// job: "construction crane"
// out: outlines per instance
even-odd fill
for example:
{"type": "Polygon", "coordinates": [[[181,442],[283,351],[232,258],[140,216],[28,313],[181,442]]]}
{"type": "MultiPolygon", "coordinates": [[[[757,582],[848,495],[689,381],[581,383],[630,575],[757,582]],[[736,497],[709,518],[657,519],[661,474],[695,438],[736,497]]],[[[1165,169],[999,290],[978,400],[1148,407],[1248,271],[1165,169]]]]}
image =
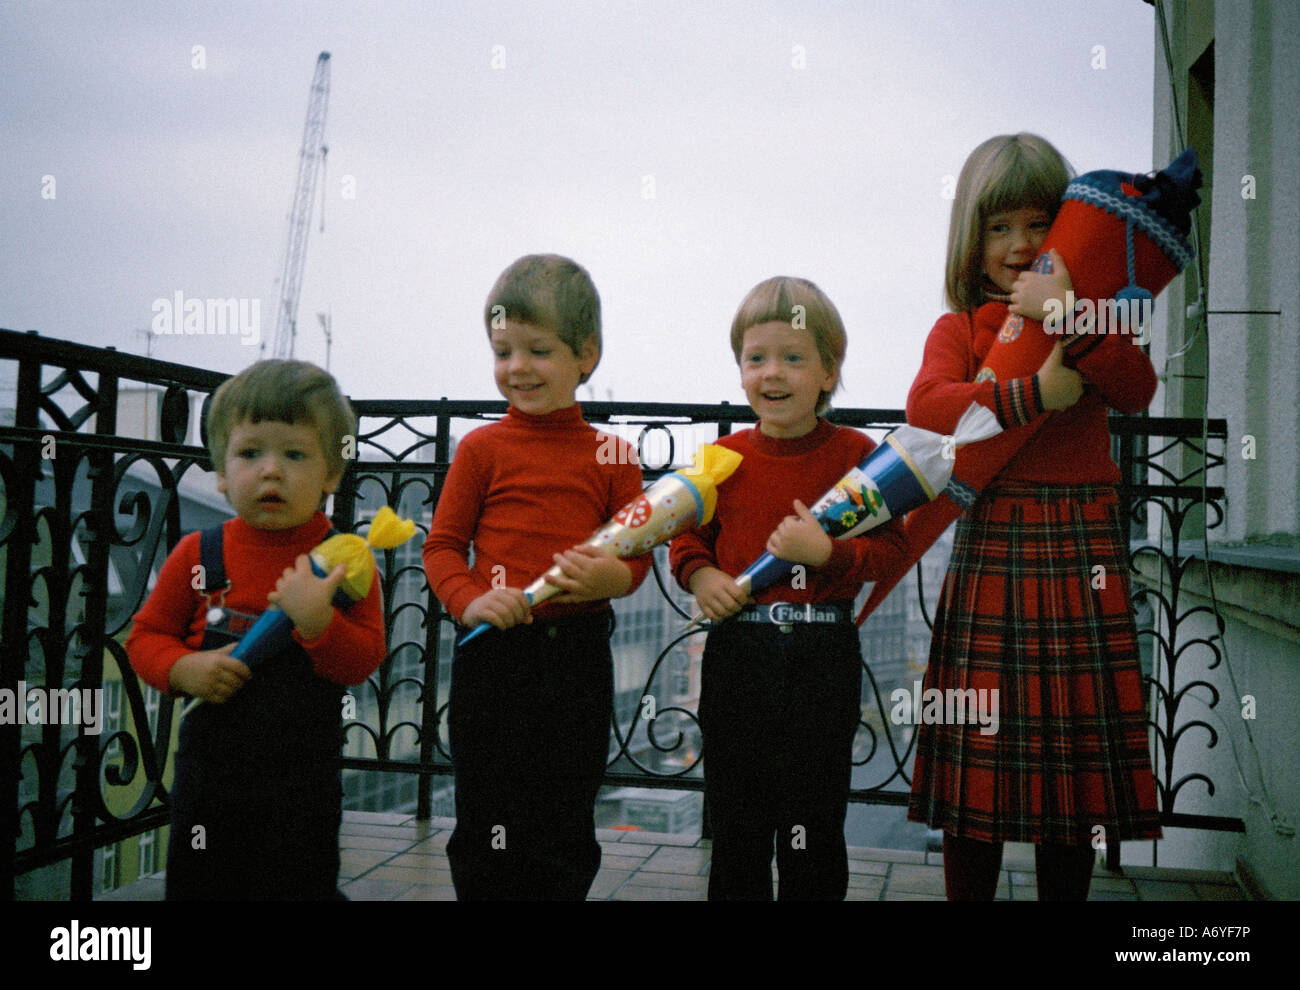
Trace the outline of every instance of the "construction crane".
{"type": "Polygon", "coordinates": [[[289,222],[289,230],[280,283],[280,296],[271,356],[275,358],[293,358],[299,299],[318,170],[323,171],[327,148],[323,142],[329,91],[330,52],[321,52],[318,57],[309,95],[309,101],[300,155],[297,181],[289,222]]]}

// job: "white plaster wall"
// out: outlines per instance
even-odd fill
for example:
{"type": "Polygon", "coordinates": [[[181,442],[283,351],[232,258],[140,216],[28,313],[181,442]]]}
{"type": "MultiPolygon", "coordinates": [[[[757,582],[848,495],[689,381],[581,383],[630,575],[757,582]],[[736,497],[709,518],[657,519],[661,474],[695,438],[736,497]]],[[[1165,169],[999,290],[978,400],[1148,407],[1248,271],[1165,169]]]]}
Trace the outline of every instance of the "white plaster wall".
{"type": "Polygon", "coordinates": [[[1215,4],[1215,181],[1209,281],[1210,309],[1281,310],[1278,316],[1210,315],[1210,414],[1229,418],[1227,527],[1217,538],[1235,540],[1281,533],[1300,534],[1300,408],[1300,173],[1300,62],[1293,49],[1300,30],[1300,4],[1253,2],[1215,4]],[[1256,459],[1242,458],[1242,436],[1256,437],[1256,459]],[[1244,177],[1255,177],[1255,199],[1243,198],[1244,177]]]}
{"type": "MultiPolygon", "coordinates": [[[[1300,4],[1218,0],[1215,4],[1160,1],[1170,18],[1170,40],[1183,127],[1187,128],[1187,67],[1202,53],[1212,16],[1215,60],[1213,188],[1202,190],[1203,210],[1212,211],[1211,249],[1208,261],[1209,310],[1278,310],[1280,315],[1209,315],[1208,415],[1228,420],[1225,524],[1211,531],[1212,543],[1300,533],[1300,130],[1300,61],[1293,50],[1300,33],[1300,4]],[[1249,434],[1255,439],[1255,459],[1243,459],[1242,438],[1249,434]],[[1254,199],[1243,197],[1243,178],[1254,176],[1254,199]]],[[[1229,683],[1225,664],[1209,671],[1207,650],[1196,646],[1184,653],[1177,682],[1203,678],[1216,686],[1222,699],[1214,719],[1196,701],[1185,701],[1179,722],[1205,716],[1220,731],[1220,745],[1208,750],[1203,729],[1186,731],[1173,777],[1203,771],[1217,783],[1213,798],[1201,783],[1188,783],[1178,796],[1175,811],[1241,817],[1248,827],[1245,836],[1179,829],[1168,830],[1159,852],[1161,864],[1225,870],[1239,857],[1274,897],[1300,899],[1300,840],[1279,833],[1270,814],[1281,814],[1293,827],[1300,818],[1300,794],[1294,769],[1300,765],[1300,730],[1295,721],[1296,698],[1300,698],[1300,644],[1230,618],[1223,633],[1238,688],[1229,683]],[[1249,723],[1254,742],[1247,736],[1240,695],[1254,697],[1257,717],[1249,723]]],[[[1196,275],[1184,275],[1158,300],[1151,352],[1157,370],[1169,373],[1152,406],[1153,414],[1199,416],[1182,399],[1177,373],[1193,370],[1170,358],[1181,342],[1170,342],[1170,326],[1181,326],[1186,305],[1196,297],[1196,275]]],[[[1164,164],[1181,151],[1170,103],[1170,85],[1157,18],[1154,93],[1154,159],[1164,164]]],[[[1202,614],[1179,629],[1179,642],[1213,633],[1212,618],[1202,614]]],[[[1264,593],[1254,606],[1262,616],[1271,612],[1264,593]]],[[[1179,603],[1182,610],[1207,602],[1189,597],[1179,603]]],[[[1160,539],[1156,512],[1149,536],[1160,539]]]]}

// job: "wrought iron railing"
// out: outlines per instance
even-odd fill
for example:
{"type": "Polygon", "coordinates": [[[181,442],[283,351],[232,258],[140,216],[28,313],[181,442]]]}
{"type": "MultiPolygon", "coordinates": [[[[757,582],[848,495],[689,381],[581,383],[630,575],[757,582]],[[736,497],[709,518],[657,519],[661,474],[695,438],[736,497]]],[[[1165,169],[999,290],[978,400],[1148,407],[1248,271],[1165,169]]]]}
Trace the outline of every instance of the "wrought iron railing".
{"type": "MultiPolygon", "coordinates": [[[[0,897],[13,895],[15,877],[56,862],[70,861],[69,896],[84,900],[95,893],[94,850],[167,824],[165,778],[178,714],[176,704],[149,691],[130,670],[122,644],[131,618],[148,593],[151,575],[184,533],[212,522],[219,508],[186,491],[211,468],[199,437],[206,402],[225,374],[0,329],[0,411],[12,401],[13,420],[0,419],[0,595],[0,688],[18,693],[19,684],[111,690],[120,699],[119,720],[97,735],[70,724],[0,724],[0,897]],[[146,412],[142,439],[118,419],[128,397],[146,412]]],[[[1214,639],[1182,643],[1178,628],[1196,609],[1179,610],[1180,533],[1190,510],[1207,500],[1208,526],[1220,521],[1221,486],[1201,487],[1205,472],[1221,466],[1226,423],[1129,417],[1111,419],[1126,514],[1142,532],[1152,506],[1166,515],[1172,538],[1161,554],[1172,577],[1167,594],[1140,590],[1134,598],[1156,597],[1165,622],[1150,634],[1160,650],[1152,721],[1159,741],[1156,767],[1163,817],[1169,825],[1241,830],[1240,819],[1176,813],[1178,791],[1193,778],[1214,789],[1210,776],[1197,772],[1174,781],[1174,753],[1189,726],[1203,726],[1218,743],[1212,727],[1181,716],[1179,703],[1191,685],[1176,681],[1182,650],[1197,642],[1219,657],[1214,639]],[[1176,452],[1192,466],[1165,478],[1176,452]]],[[[416,776],[416,815],[429,817],[434,779],[452,774],[444,734],[450,620],[428,593],[416,541],[381,560],[389,658],[355,695],[357,717],[346,721],[345,769],[416,776]]],[[[450,464],[454,435],[505,412],[504,402],[354,400],[361,423],[357,452],[333,501],[334,524],[351,531],[383,503],[415,516],[426,528],[450,464]]],[[[687,614],[658,563],[652,578],[662,597],[657,643],[645,655],[626,698],[661,697],[654,719],[635,706],[614,724],[607,783],[700,791],[698,732],[689,689],[662,688],[667,662],[701,633],[683,633],[687,614]]],[[[744,406],[584,402],[586,419],[638,442],[647,482],[683,459],[697,445],[754,420],[744,406]]],[[[867,717],[863,717],[857,764],[882,768],[879,781],[853,792],[855,802],[905,804],[912,744],[895,736],[876,671],[867,664],[867,717]]],[[[903,420],[901,410],[837,410],[837,422],[880,433],[903,420]]],[[[923,598],[916,613],[929,621],[923,598]]]]}

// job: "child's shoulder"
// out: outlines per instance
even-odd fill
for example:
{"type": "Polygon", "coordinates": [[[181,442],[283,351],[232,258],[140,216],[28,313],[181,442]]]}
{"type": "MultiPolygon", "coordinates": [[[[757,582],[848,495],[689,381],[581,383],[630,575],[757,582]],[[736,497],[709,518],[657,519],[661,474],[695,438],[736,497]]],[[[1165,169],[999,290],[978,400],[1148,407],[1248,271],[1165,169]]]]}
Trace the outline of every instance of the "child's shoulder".
{"type": "Polygon", "coordinates": [[[999,301],[988,301],[973,311],[946,312],[939,317],[931,331],[931,337],[954,337],[970,343],[982,332],[991,328],[994,332],[1000,329],[1009,312],[1007,304],[999,301]]]}
{"type": "Polygon", "coordinates": [[[277,562],[262,559],[267,551],[274,553],[284,549],[305,552],[315,547],[333,531],[333,522],[319,508],[307,522],[287,530],[261,529],[251,525],[238,516],[233,516],[214,526],[190,533],[178,546],[178,550],[186,540],[192,541],[192,551],[196,557],[200,554],[200,545],[205,532],[212,530],[226,558],[233,553],[245,555],[260,565],[279,567],[277,562]]]}
{"type": "Polygon", "coordinates": [[[957,312],[949,311],[942,314],[936,321],[931,331],[931,335],[953,335],[961,337],[969,337],[973,330],[972,312],[963,310],[957,312]]]}
{"type": "Polygon", "coordinates": [[[580,445],[589,444],[607,436],[583,419],[576,406],[545,417],[530,417],[511,410],[503,418],[475,427],[457,442],[457,451],[503,445],[532,444],[580,445]]]}
{"type": "Polygon", "coordinates": [[[456,442],[456,451],[458,452],[486,443],[492,443],[506,428],[504,419],[485,423],[472,429],[456,442]]]}
{"type": "Polygon", "coordinates": [[[776,456],[781,459],[811,456],[828,447],[866,447],[869,451],[875,444],[864,434],[854,428],[837,425],[819,417],[818,424],[811,434],[792,440],[774,440],[763,435],[758,427],[752,427],[720,437],[715,444],[731,450],[757,457],[776,456]]]}
{"type": "Polygon", "coordinates": [[[758,431],[758,427],[750,427],[743,430],[736,431],[720,437],[714,442],[719,446],[732,450],[743,452],[754,448],[754,438],[758,431]]]}
{"type": "Polygon", "coordinates": [[[478,427],[467,434],[457,444],[455,457],[465,463],[461,466],[476,472],[484,481],[499,474],[501,470],[524,464],[542,474],[577,470],[590,466],[601,474],[641,471],[636,444],[612,433],[602,431],[574,413],[550,422],[544,422],[512,416],[478,427]]]}
{"type": "Polygon", "coordinates": [[[200,553],[200,544],[203,530],[194,530],[181,537],[171,551],[169,557],[184,559],[192,558],[197,561],[200,553]]]}
{"type": "Polygon", "coordinates": [[[808,450],[806,456],[828,464],[855,464],[873,450],[877,445],[868,435],[856,428],[826,422],[830,429],[824,430],[820,442],[808,450]]]}
{"type": "Polygon", "coordinates": [[[854,427],[832,424],[834,431],[827,436],[826,443],[857,448],[863,447],[869,450],[874,448],[877,444],[867,434],[854,427]]]}

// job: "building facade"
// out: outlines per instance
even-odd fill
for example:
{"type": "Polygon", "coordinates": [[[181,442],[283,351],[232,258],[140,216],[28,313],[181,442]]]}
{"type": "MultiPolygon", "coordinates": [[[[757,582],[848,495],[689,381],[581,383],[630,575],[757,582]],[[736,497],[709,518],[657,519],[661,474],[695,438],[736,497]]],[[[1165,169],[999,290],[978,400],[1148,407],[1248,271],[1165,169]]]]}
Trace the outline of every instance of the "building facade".
{"type": "MultiPolygon", "coordinates": [[[[1192,779],[1177,793],[1177,811],[1242,818],[1245,833],[1168,830],[1160,852],[1231,868],[1266,897],[1300,899],[1300,850],[1295,837],[1300,801],[1294,768],[1300,763],[1300,733],[1292,711],[1300,690],[1300,287],[1300,132],[1296,125],[1300,78],[1294,40],[1300,36],[1300,5],[1259,0],[1156,0],[1153,157],[1160,166],[1189,145],[1196,147],[1205,181],[1194,235],[1200,257],[1158,302],[1150,355],[1163,381],[1151,412],[1171,417],[1226,418],[1223,518],[1189,519],[1179,548],[1170,546],[1168,521],[1152,513],[1147,536],[1185,565],[1139,556],[1137,566],[1149,588],[1179,583],[1189,613],[1178,632],[1180,642],[1202,641],[1178,659],[1178,682],[1192,685],[1185,695],[1158,699],[1158,706],[1180,705],[1210,728],[1198,730],[1218,739],[1200,770],[1219,784],[1213,791],[1192,779]]],[[[1177,477],[1188,465],[1171,456],[1165,466],[1177,477]]]]}

